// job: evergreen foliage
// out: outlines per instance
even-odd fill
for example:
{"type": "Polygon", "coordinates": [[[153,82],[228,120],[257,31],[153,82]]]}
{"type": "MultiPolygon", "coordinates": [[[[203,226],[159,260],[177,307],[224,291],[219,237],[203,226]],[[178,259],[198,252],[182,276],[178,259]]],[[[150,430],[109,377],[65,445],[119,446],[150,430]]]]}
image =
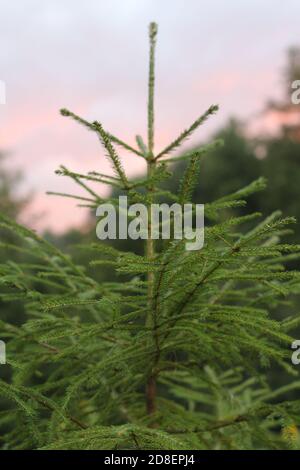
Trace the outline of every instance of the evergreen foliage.
{"type": "MultiPolygon", "coordinates": [[[[168,240],[164,244],[146,239],[144,256],[121,251],[104,242],[93,243],[81,248],[92,253],[91,265],[100,270],[112,265],[121,278],[116,281],[98,283],[84,267],[74,263],[71,257],[33,231],[1,214],[0,227],[19,236],[20,243],[9,247],[26,252],[27,263],[8,262],[0,266],[1,300],[19,302],[26,307],[27,321],[17,326],[1,320],[1,338],[7,342],[7,358],[12,380],[0,381],[0,394],[12,404],[0,413],[1,441],[3,449],[214,449],[299,448],[298,433],[300,402],[283,400],[288,392],[300,389],[296,368],[291,365],[291,332],[300,323],[299,316],[293,314],[292,296],[299,293],[299,273],[285,270],[285,261],[300,255],[300,246],[282,243],[280,239],[296,221],[293,217],[282,218],[279,211],[264,219],[259,212],[229,217],[235,207],[245,206],[247,197],[265,188],[265,180],[258,179],[246,187],[206,205],[205,246],[200,251],[185,251],[185,240],[168,240]],[[278,390],[271,389],[266,376],[267,369],[277,364],[293,378],[278,390]],[[291,315],[280,322],[273,317],[272,309],[289,305],[291,315]]],[[[218,109],[212,106],[164,150],[156,154],[154,150],[154,103],[156,24],[150,26],[150,52],[147,145],[139,135],[134,148],[106,131],[100,122],[89,122],[65,109],[60,113],[73,119],[98,135],[114,170],[114,176],[93,172],[83,175],[61,167],[58,173],[70,178],[87,192],[86,197],[68,195],[93,208],[103,201],[95,189],[95,184],[107,184],[126,192],[130,204],[143,201],[148,207],[165,195],[160,186],[172,173],[173,163],[177,158],[169,155],[218,109]],[[139,181],[128,179],[116,148],[131,150],[136,158],[143,158],[147,165],[147,176],[139,181]]],[[[221,142],[217,142],[180,156],[188,162],[177,193],[166,195],[181,204],[191,201],[193,190],[199,179],[201,158],[221,142]]]]}

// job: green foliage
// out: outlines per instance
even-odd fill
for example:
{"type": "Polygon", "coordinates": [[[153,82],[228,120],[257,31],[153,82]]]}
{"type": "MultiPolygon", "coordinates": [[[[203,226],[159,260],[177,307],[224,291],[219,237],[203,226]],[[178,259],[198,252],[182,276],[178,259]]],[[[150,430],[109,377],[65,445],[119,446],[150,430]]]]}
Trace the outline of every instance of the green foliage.
{"type": "MultiPolygon", "coordinates": [[[[171,240],[161,244],[147,239],[144,256],[122,251],[105,243],[93,243],[81,247],[92,254],[91,266],[103,272],[108,264],[113,267],[120,278],[99,283],[93,274],[47,240],[3,215],[0,219],[1,228],[19,237],[21,247],[26,253],[26,262],[8,261],[0,265],[2,299],[21,302],[26,309],[27,319],[22,325],[14,325],[7,321],[1,321],[1,338],[7,341],[8,365],[12,372],[10,380],[0,382],[0,393],[12,403],[0,416],[0,425],[3,429],[2,446],[6,449],[212,449],[298,448],[299,401],[284,401],[285,394],[300,389],[299,380],[294,378],[276,391],[269,386],[265,371],[277,365],[294,376],[298,375],[290,362],[291,332],[300,319],[293,315],[291,303],[289,317],[281,321],[274,319],[272,311],[288,304],[290,296],[299,293],[299,272],[285,270],[286,259],[300,254],[299,246],[289,245],[280,241],[288,226],[296,221],[291,217],[282,217],[279,211],[257,223],[260,213],[232,215],[232,211],[245,206],[247,197],[265,188],[265,179],[258,180],[207,204],[206,216],[209,221],[205,230],[205,245],[200,251],[185,251],[185,240],[171,240]]],[[[218,109],[214,105],[159,154],[154,155],[154,55],[157,25],[150,24],[150,53],[147,145],[137,136],[137,150],[103,129],[99,122],[91,123],[66,110],[62,112],[98,135],[115,172],[114,177],[95,172],[83,175],[61,167],[59,174],[70,177],[88,193],[86,198],[73,195],[95,208],[102,200],[90,184],[107,184],[126,192],[129,202],[143,201],[147,204],[166,195],[160,186],[172,173],[176,157],[163,159],[218,109]],[[144,158],[147,163],[147,177],[139,181],[129,181],[115,146],[131,150],[137,158],[144,158]]],[[[220,144],[218,142],[184,155],[187,165],[177,194],[166,194],[182,204],[191,200],[200,171],[200,157],[220,144]]]]}

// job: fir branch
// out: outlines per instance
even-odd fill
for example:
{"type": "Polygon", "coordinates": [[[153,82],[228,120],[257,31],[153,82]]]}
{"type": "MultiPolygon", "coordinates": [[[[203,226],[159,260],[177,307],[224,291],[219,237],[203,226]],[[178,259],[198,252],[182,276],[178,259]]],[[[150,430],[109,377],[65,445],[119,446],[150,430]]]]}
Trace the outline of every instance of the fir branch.
{"type": "Polygon", "coordinates": [[[125,173],[120,160],[112,144],[109,136],[104,130],[101,124],[95,121],[93,124],[98,132],[103,145],[107,151],[107,155],[111,161],[113,165],[113,167],[123,184],[124,188],[130,189],[130,184],[125,173]]]}
{"type": "MultiPolygon", "coordinates": [[[[80,117],[67,109],[64,108],[60,110],[61,115],[64,116],[73,118],[73,119],[86,127],[90,130],[95,131],[99,134],[99,130],[95,124],[96,123],[92,123],[80,117]]],[[[117,137],[110,133],[107,133],[107,135],[111,141],[124,148],[124,149],[129,151],[139,156],[143,156],[142,152],[140,152],[134,148],[117,137]]]]}
{"type": "Polygon", "coordinates": [[[190,137],[193,132],[209,118],[209,117],[217,112],[219,108],[217,105],[211,105],[206,112],[195,121],[194,122],[190,127],[182,132],[178,138],[177,138],[163,150],[155,157],[156,159],[157,160],[161,158],[165,155],[171,152],[180,146],[183,142],[185,140],[190,137]]]}
{"type": "Polygon", "coordinates": [[[194,188],[195,188],[200,169],[200,154],[196,152],[191,158],[181,181],[179,192],[179,199],[181,206],[188,202],[190,202],[194,188]]]}
{"type": "Polygon", "coordinates": [[[51,191],[47,191],[46,194],[48,195],[52,195],[56,196],[63,197],[71,198],[83,201],[94,202],[94,199],[88,198],[82,196],[74,195],[66,193],[56,192],[51,191]]]}
{"type": "Polygon", "coordinates": [[[223,147],[224,143],[221,139],[217,139],[211,143],[209,143],[201,147],[192,150],[178,156],[174,156],[170,158],[164,158],[163,161],[165,163],[171,163],[176,164],[177,162],[184,161],[188,160],[196,154],[194,153],[198,153],[199,157],[219,148],[219,147],[223,147]]]}
{"type": "Polygon", "coordinates": [[[78,175],[77,174],[68,170],[65,166],[61,165],[59,170],[54,171],[56,174],[61,175],[67,176],[74,180],[77,184],[87,191],[89,194],[93,196],[96,202],[103,202],[103,199],[93,190],[82,181],[81,180],[81,175],[76,176],[78,175]]]}
{"type": "Polygon", "coordinates": [[[136,141],[139,148],[143,156],[143,157],[147,159],[148,151],[148,149],[146,145],[143,140],[143,138],[139,135],[136,136],[136,141]]]}

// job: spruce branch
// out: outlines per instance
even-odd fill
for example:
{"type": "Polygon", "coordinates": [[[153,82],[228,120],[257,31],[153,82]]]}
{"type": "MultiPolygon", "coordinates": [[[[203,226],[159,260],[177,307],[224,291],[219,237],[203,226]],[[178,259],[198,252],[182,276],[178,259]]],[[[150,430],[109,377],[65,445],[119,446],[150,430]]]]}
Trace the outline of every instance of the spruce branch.
{"type": "Polygon", "coordinates": [[[188,128],[181,133],[178,138],[177,138],[157,155],[155,158],[157,160],[176,149],[188,138],[189,138],[194,131],[206,121],[209,117],[217,112],[219,108],[218,105],[213,105],[208,108],[208,110],[201,116],[188,128]]]}
{"type": "Polygon", "coordinates": [[[164,158],[163,161],[165,163],[170,163],[174,164],[181,161],[185,161],[190,159],[192,156],[193,158],[196,152],[199,156],[199,157],[219,148],[223,146],[224,144],[223,140],[222,139],[218,139],[214,141],[203,146],[179,155],[180,156],[174,156],[170,158],[164,158]]]}
{"type": "Polygon", "coordinates": [[[92,202],[94,202],[94,199],[84,197],[76,195],[69,194],[67,193],[55,192],[51,191],[47,191],[46,193],[47,195],[51,195],[55,196],[71,198],[83,201],[92,202]]]}
{"type": "Polygon", "coordinates": [[[89,194],[93,196],[95,201],[98,202],[103,202],[103,199],[92,189],[86,184],[82,181],[82,178],[80,174],[77,175],[77,174],[68,170],[65,166],[61,165],[59,169],[54,172],[58,175],[62,175],[67,176],[74,180],[77,184],[87,191],[89,194]]]}
{"type": "MultiPolygon", "coordinates": [[[[154,98],[155,76],[155,50],[157,30],[157,25],[151,22],[149,29],[150,50],[149,61],[148,96],[148,143],[147,166],[147,178],[152,180],[155,170],[155,159],[153,158],[154,136],[154,98]]],[[[156,328],[157,321],[153,306],[154,272],[149,271],[147,277],[148,286],[147,299],[147,312],[146,325],[153,327],[152,336],[156,350],[156,357],[159,357],[159,346],[156,328]]],[[[152,216],[151,205],[153,201],[154,186],[150,184],[147,188],[148,196],[148,238],[146,242],[146,255],[149,262],[152,262],[155,256],[155,250],[154,241],[152,238],[152,216]]],[[[156,378],[153,366],[147,381],[146,388],[146,402],[147,414],[152,415],[156,410],[156,396],[157,392],[156,385],[156,378]]]]}
{"type": "Polygon", "coordinates": [[[75,172],[70,171],[65,168],[60,170],[56,170],[56,174],[66,176],[68,176],[74,179],[78,182],[78,180],[84,180],[101,183],[113,186],[114,187],[122,187],[122,181],[118,178],[111,178],[108,176],[100,176],[96,175],[88,174],[87,175],[75,172]]]}
{"type": "Polygon", "coordinates": [[[136,136],[136,141],[139,148],[143,156],[143,157],[147,159],[148,153],[148,149],[146,145],[143,140],[143,138],[139,135],[136,136]]]}
{"type": "Polygon", "coordinates": [[[183,177],[181,181],[179,192],[179,199],[181,206],[188,202],[190,202],[194,188],[195,188],[200,169],[200,160],[201,154],[196,152],[191,158],[186,169],[183,177]]]}
{"type": "MultiPolygon", "coordinates": [[[[65,108],[64,108],[60,110],[61,115],[66,117],[70,117],[81,124],[89,129],[98,133],[98,131],[97,126],[96,126],[92,123],[80,117],[74,113],[65,108]]],[[[106,133],[111,141],[118,145],[122,147],[126,150],[139,156],[143,156],[143,153],[134,148],[120,139],[114,135],[110,133],[106,133]]]]}
{"type": "Polygon", "coordinates": [[[104,130],[101,124],[96,121],[93,124],[99,134],[101,141],[107,152],[107,155],[111,162],[116,173],[119,177],[123,184],[124,188],[130,189],[130,184],[128,180],[119,158],[112,144],[109,136],[104,130]]]}

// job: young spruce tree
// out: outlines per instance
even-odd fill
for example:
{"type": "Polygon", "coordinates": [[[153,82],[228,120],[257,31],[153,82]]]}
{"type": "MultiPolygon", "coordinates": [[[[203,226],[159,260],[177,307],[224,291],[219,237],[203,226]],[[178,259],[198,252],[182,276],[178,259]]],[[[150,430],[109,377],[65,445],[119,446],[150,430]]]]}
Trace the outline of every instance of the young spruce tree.
{"type": "MultiPolygon", "coordinates": [[[[19,235],[20,244],[1,247],[23,253],[27,262],[1,264],[1,300],[24,304],[28,320],[20,326],[1,321],[1,339],[7,343],[7,366],[11,374],[10,381],[0,380],[0,392],[7,402],[6,408],[0,415],[2,449],[224,449],[299,448],[298,432],[300,401],[284,401],[287,392],[300,390],[300,381],[295,379],[276,389],[268,384],[267,367],[297,375],[290,359],[292,338],[287,333],[299,324],[299,315],[279,321],[272,319],[272,310],[289,304],[288,296],[299,293],[299,273],[285,270],[285,261],[299,257],[300,247],[281,243],[280,238],[295,221],[276,212],[264,219],[257,213],[234,217],[234,208],[244,206],[249,195],[264,189],[266,181],[259,179],[245,188],[205,205],[205,245],[200,251],[185,251],[185,240],[172,239],[161,243],[151,239],[145,240],[145,256],[119,251],[107,242],[96,241],[80,248],[92,254],[91,266],[102,271],[110,264],[120,276],[120,281],[97,283],[88,269],[74,263],[70,257],[31,230],[1,215],[1,228],[19,235]]],[[[219,108],[213,105],[162,151],[154,153],[154,61],[157,27],[153,22],[150,26],[150,55],[148,97],[148,135],[146,144],[139,135],[134,148],[105,130],[101,123],[88,121],[65,109],[60,113],[75,120],[98,136],[113,167],[114,176],[93,172],[81,175],[63,167],[57,172],[70,178],[86,191],[86,197],[71,196],[94,210],[103,200],[95,189],[95,184],[108,184],[127,195],[129,205],[139,201],[147,205],[149,214],[149,235],[152,229],[150,205],[165,198],[182,205],[191,202],[194,188],[198,181],[201,158],[220,142],[216,142],[179,156],[187,163],[176,195],[160,188],[170,175],[176,158],[171,154],[219,108]],[[141,179],[130,180],[125,172],[116,148],[125,149],[147,164],[147,175],[141,179]]],[[[112,196],[107,201],[117,205],[118,199],[112,196]]]]}

